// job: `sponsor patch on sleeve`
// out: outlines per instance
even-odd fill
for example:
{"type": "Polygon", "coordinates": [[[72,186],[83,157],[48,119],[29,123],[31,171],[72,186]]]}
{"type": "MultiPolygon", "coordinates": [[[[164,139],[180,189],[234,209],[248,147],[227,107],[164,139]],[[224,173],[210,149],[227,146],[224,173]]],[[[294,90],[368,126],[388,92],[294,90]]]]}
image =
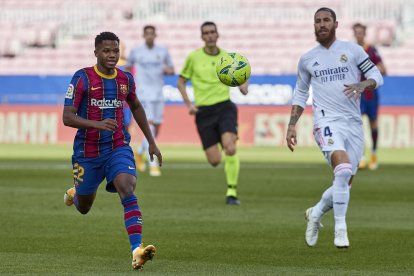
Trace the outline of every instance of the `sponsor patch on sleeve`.
{"type": "Polygon", "coordinates": [[[66,93],[65,98],[70,99],[74,98],[73,97],[74,88],[73,84],[70,84],[66,93]]]}

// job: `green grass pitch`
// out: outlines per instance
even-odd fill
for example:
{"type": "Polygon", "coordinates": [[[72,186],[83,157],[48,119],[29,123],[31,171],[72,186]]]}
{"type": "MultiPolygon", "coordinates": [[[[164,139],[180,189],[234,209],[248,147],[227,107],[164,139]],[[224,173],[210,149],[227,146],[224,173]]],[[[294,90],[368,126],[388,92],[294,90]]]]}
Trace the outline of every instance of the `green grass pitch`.
{"type": "Polygon", "coordinates": [[[84,216],[63,204],[63,194],[71,184],[70,146],[0,145],[0,274],[61,275],[124,275],[140,273],[149,275],[414,275],[414,150],[380,150],[380,168],[376,171],[362,171],[357,174],[352,188],[348,219],[349,235],[351,246],[348,250],[337,250],[333,244],[333,219],[332,212],[324,217],[318,243],[315,248],[307,248],[304,239],[305,224],[304,211],[319,199],[324,189],[330,185],[332,175],[322,156],[316,148],[299,148],[292,154],[285,148],[265,148],[241,147],[239,151],[242,163],[239,187],[241,206],[228,206],[224,204],[225,186],[223,167],[213,168],[207,165],[200,147],[161,147],[165,161],[161,178],[152,178],[145,174],[138,176],[137,193],[144,220],[143,239],[145,244],[153,243],[159,251],[153,261],[146,264],[142,273],[131,269],[131,255],[127,235],[123,225],[122,207],[117,195],[104,192],[104,184],[99,189],[96,201],[90,213],[84,216]]]}

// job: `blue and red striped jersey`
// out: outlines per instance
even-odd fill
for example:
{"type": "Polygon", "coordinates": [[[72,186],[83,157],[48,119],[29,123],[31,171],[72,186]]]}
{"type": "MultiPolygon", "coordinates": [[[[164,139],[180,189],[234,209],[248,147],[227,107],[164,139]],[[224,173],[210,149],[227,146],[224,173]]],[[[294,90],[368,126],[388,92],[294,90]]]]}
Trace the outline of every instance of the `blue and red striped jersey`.
{"type": "Polygon", "coordinates": [[[96,66],[81,69],[74,74],[65,97],[65,106],[74,106],[77,110],[77,115],[88,120],[100,121],[109,118],[115,119],[119,125],[114,132],[95,129],[94,128],[82,129],[78,129],[77,133],[74,139],[74,156],[79,157],[97,157],[105,155],[118,147],[129,144],[130,140],[130,136],[123,123],[123,106],[126,100],[135,100],[137,96],[135,92],[135,83],[132,75],[116,67],[114,74],[110,75],[106,75],[98,71],[96,66]]]}

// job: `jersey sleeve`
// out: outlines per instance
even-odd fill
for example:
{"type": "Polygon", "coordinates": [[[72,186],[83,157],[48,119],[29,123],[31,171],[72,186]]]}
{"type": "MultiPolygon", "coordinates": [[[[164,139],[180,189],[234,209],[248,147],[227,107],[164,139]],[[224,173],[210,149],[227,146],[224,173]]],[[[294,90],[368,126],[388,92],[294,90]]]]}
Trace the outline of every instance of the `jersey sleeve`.
{"type": "Polygon", "coordinates": [[[302,56],[298,64],[298,71],[296,85],[293,94],[292,105],[298,105],[302,107],[303,108],[305,108],[307,99],[308,99],[309,95],[309,90],[311,78],[311,76],[309,72],[306,68],[304,59],[302,56]]]}
{"type": "Polygon", "coordinates": [[[134,78],[131,73],[126,72],[127,76],[128,76],[128,80],[129,92],[126,98],[127,101],[135,101],[135,99],[137,99],[136,91],[136,87],[134,78]]]}
{"type": "Polygon", "coordinates": [[[184,66],[180,74],[180,76],[184,77],[186,79],[191,79],[191,78],[193,74],[193,56],[191,53],[186,59],[184,66]]]}
{"type": "Polygon", "coordinates": [[[77,71],[72,78],[65,96],[65,101],[64,105],[67,106],[73,106],[78,109],[79,106],[85,93],[87,85],[85,85],[84,80],[83,80],[81,71],[77,71]]]}
{"type": "Polygon", "coordinates": [[[376,88],[382,85],[383,83],[383,78],[379,70],[369,57],[362,47],[358,46],[355,48],[356,56],[356,63],[358,68],[364,76],[367,79],[371,79],[375,80],[376,84],[376,88]]]}

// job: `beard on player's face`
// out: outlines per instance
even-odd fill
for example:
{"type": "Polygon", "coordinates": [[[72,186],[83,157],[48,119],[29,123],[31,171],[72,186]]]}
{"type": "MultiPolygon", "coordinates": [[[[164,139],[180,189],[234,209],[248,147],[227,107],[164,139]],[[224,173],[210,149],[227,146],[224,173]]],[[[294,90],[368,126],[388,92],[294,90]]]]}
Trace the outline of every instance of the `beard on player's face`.
{"type": "Polygon", "coordinates": [[[319,30],[315,30],[315,33],[316,39],[319,43],[324,44],[325,44],[331,41],[335,38],[336,33],[336,29],[333,27],[329,30],[328,28],[322,27],[324,28],[319,28],[319,30]],[[320,32],[323,31],[328,31],[327,35],[326,33],[321,34],[320,32]]]}

